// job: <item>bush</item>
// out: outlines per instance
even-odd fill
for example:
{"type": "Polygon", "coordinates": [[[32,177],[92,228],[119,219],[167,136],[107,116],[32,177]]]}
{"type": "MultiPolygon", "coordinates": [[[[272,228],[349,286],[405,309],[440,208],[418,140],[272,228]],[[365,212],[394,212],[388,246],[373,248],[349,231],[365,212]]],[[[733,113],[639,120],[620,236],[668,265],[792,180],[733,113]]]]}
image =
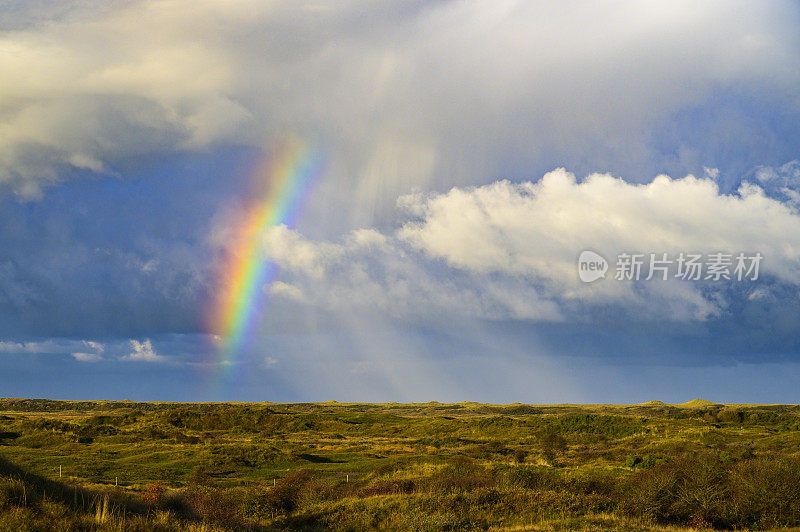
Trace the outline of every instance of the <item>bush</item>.
{"type": "Polygon", "coordinates": [[[264,495],[264,503],[266,507],[277,513],[290,513],[297,507],[302,489],[308,484],[311,479],[310,473],[305,471],[301,471],[288,476],[275,484],[272,488],[267,490],[264,495]]]}
{"type": "Polygon", "coordinates": [[[514,467],[509,470],[507,477],[508,482],[514,487],[531,490],[546,490],[555,489],[560,483],[560,479],[555,471],[537,469],[533,469],[525,467],[514,467]]]}
{"type": "Polygon", "coordinates": [[[444,493],[459,492],[468,492],[481,487],[490,487],[496,485],[496,478],[493,472],[465,457],[456,457],[446,466],[435,473],[427,482],[431,491],[444,493]]]}
{"type": "Polygon", "coordinates": [[[349,482],[345,479],[341,478],[336,479],[326,478],[312,478],[300,491],[297,503],[297,507],[308,507],[332,501],[337,501],[347,497],[356,497],[383,494],[384,488],[381,487],[384,481],[377,481],[375,484],[379,486],[374,493],[370,493],[369,488],[365,489],[356,482],[349,482]]]}
{"type": "Polygon", "coordinates": [[[198,444],[201,442],[201,438],[194,436],[183,434],[185,433],[177,432],[174,436],[176,443],[185,444],[198,444]]]}
{"type": "Polygon", "coordinates": [[[512,450],[508,448],[499,441],[489,441],[489,442],[478,444],[467,451],[467,453],[470,457],[481,460],[490,460],[499,456],[504,457],[512,453],[512,450]]]}
{"type": "Polygon", "coordinates": [[[645,456],[640,465],[641,468],[649,468],[653,466],[658,463],[659,459],[655,456],[651,454],[649,454],[645,456]]]}
{"type": "Polygon", "coordinates": [[[252,445],[219,445],[211,447],[211,452],[212,458],[211,463],[216,467],[243,467],[254,468],[266,464],[274,463],[281,455],[278,451],[272,448],[264,448],[252,445]]]}
{"type": "Polygon", "coordinates": [[[143,501],[148,504],[157,504],[161,502],[167,490],[166,486],[159,482],[156,482],[146,487],[142,496],[143,501]]]}
{"type": "Polygon", "coordinates": [[[541,444],[543,449],[543,455],[549,462],[554,463],[557,454],[561,454],[567,450],[567,442],[565,438],[559,434],[553,433],[551,432],[544,435],[541,440],[541,444]]]}
{"type": "Polygon", "coordinates": [[[622,502],[623,509],[631,515],[648,517],[664,522],[674,522],[687,524],[693,519],[706,519],[715,524],[721,521],[719,509],[725,498],[726,482],[725,475],[726,471],[721,462],[713,457],[705,455],[694,459],[681,459],[674,462],[659,464],[635,474],[631,477],[625,491],[625,498],[622,502]]]}
{"type": "Polygon", "coordinates": [[[393,461],[381,465],[376,468],[372,473],[376,476],[382,476],[391,474],[401,470],[407,466],[406,462],[400,461],[393,461]]]}
{"type": "Polygon", "coordinates": [[[660,462],[656,456],[649,454],[642,458],[637,455],[627,455],[625,463],[625,467],[632,468],[639,468],[644,469],[649,468],[660,462]]]}
{"type": "Polygon", "coordinates": [[[762,458],[745,460],[728,469],[723,461],[707,454],[693,459],[686,458],[670,463],[661,463],[633,475],[627,484],[621,506],[629,515],[649,517],[665,523],[678,523],[701,528],[704,523],[719,527],[767,529],[800,525],[800,460],[796,458],[773,460],[762,458]]]}
{"type": "Polygon", "coordinates": [[[599,470],[582,473],[566,480],[564,489],[577,494],[588,495],[598,495],[608,499],[609,501],[613,500],[620,495],[625,495],[620,489],[621,478],[613,473],[606,471],[599,470]]]}
{"type": "Polygon", "coordinates": [[[242,498],[236,495],[241,495],[230,489],[226,490],[205,486],[194,486],[185,492],[185,498],[193,513],[208,522],[226,526],[234,526],[238,525],[237,515],[242,498]]]}
{"type": "Polygon", "coordinates": [[[774,460],[759,458],[745,461],[738,464],[731,471],[730,481],[729,520],[735,526],[764,529],[796,526],[800,525],[800,460],[793,458],[774,460]]]}
{"type": "Polygon", "coordinates": [[[548,419],[546,423],[546,432],[558,434],[600,434],[610,437],[621,437],[633,435],[647,430],[646,425],[647,419],[629,416],[590,414],[568,414],[548,419]]]}
{"type": "Polygon", "coordinates": [[[275,513],[274,509],[269,503],[268,488],[259,486],[246,489],[242,498],[240,513],[241,517],[246,520],[256,522],[261,522],[273,518],[275,513]]]}
{"type": "Polygon", "coordinates": [[[527,457],[527,452],[522,449],[518,449],[514,451],[514,458],[517,463],[523,463],[525,462],[527,457]]]}
{"type": "Polygon", "coordinates": [[[638,456],[630,455],[626,457],[626,459],[625,466],[629,468],[633,468],[642,463],[642,459],[638,456]]]}
{"type": "Polygon", "coordinates": [[[119,433],[118,429],[110,425],[87,425],[80,428],[76,433],[77,437],[93,438],[105,435],[115,435],[119,433]]]}

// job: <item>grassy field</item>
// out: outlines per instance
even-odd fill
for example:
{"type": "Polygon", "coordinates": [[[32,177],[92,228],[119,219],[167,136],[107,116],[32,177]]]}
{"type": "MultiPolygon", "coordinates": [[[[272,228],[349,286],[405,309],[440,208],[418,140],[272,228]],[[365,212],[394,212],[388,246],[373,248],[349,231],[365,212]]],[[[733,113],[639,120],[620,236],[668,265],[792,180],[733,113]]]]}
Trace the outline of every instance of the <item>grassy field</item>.
{"type": "Polygon", "coordinates": [[[683,404],[598,405],[372,404],[317,403],[301,404],[246,403],[200,404],[65,401],[2,399],[0,403],[0,530],[78,529],[141,530],[297,530],[457,530],[480,529],[519,530],[602,529],[630,530],[711,529],[767,529],[800,526],[800,407],[783,405],[721,405],[698,400],[683,404]]]}

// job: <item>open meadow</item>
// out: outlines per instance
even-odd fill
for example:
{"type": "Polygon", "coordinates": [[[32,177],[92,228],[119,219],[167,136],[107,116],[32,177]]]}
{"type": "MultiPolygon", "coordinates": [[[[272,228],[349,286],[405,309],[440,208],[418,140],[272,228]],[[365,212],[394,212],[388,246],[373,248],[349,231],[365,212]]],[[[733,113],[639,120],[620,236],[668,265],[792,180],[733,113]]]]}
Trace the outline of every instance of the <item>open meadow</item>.
{"type": "Polygon", "coordinates": [[[152,529],[355,530],[375,529],[426,530],[503,529],[511,530],[732,528],[765,529],[800,526],[800,406],[719,405],[700,400],[675,406],[656,402],[624,406],[596,405],[375,404],[173,403],[92,402],[8,399],[0,401],[0,529],[84,528],[118,530],[152,529]]]}

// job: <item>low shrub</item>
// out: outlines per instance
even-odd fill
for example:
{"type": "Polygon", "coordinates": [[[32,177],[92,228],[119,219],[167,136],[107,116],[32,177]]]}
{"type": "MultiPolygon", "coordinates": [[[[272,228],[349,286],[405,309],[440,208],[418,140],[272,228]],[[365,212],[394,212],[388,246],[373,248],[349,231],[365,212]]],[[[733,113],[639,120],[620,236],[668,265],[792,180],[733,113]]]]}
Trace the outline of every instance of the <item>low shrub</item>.
{"type": "Polygon", "coordinates": [[[693,518],[701,517],[713,523],[721,521],[719,509],[724,499],[726,487],[726,470],[721,462],[713,456],[705,455],[695,458],[687,458],[656,465],[648,469],[642,470],[631,477],[625,491],[626,496],[622,503],[623,508],[631,515],[649,517],[660,521],[686,524],[693,518]]]}
{"type": "Polygon", "coordinates": [[[727,519],[734,526],[765,529],[800,526],[800,461],[796,458],[784,458],[775,460],[767,458],[758,458],[737,463],[732,469],[730,475],[730,486],[726,508],[727,519]]]}
{"type": "Polygon", "coordinates": [[[277,482],[272,488],[267,490],[264,494],[264,505],[277,513],[290,513],[297,507],[301,492],[311,480],[311,474],[305,470],[292,474],[277,482]]]}
{"type": "Polygon", "coordinates": [[[161,502],[167,490],[166,486],[160,482],[156,482],[147,486],[144,490],[142,495],[142,499],[145,503],[150,504],[157,504],[161,502]]]}
{"type": "Polygon", "coordinates": [[[645,516],[664,523],[673,523],[695,526],[705,523],[722,528],[748,528],[767,529],[800,525],[800,460],[796,458],[784,458],[776,460],[765,458],[748,459],[732,465],[712,455],[702,455],[697,457],[680,459],[667,463],[659,463],[648,469],[637,472],[628,481],[620,504],[623,510],[633,516],[645,516]]]}
{"type": "Polygon", "coordinates": [[[242,500],[241,494],[231,489],[222,489],[209,486],[193,486],[184,493],[185,502],[191,513],[206,522],[229,527],[235,526],[240,523],[239,519],[240,507],[242,500]]]}
{"type": "Polygon", "coordinates": [[[555,489],[560,483],[560,479],[557,473],[551,470],[535,469],[524,467],[514,467],[509,469],[507,476],[508,483],[513,487],[530,490],[548,490],[555,489]]]}
{"type": "Polygon", "coordinates": [[[407,479],[400,480],[381,480],[374,482],[359,492],[361,496],[389,495],[406,494],[413,493],[416,489],[416,484],[413,480],[407,479]]]}

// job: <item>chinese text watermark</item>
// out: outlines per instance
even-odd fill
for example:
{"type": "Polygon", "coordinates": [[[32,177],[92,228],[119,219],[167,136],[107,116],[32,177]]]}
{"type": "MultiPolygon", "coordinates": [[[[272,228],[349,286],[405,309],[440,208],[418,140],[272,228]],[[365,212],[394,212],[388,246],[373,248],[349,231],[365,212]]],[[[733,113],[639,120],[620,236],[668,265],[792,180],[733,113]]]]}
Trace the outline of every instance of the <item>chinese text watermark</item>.
{"type": "MultiPolygon", "coordinates": [[[[724,280],[753,281],[758,280],[760,264],[764,256],[760,253],[724,253],[720,252],[706,254],[681,252],[676,254],[662,253],[620,253],[616,259],[613,278],[619,281],[660,280],[676,279],[694,281],[720,281],[724,280]]],[[[587,250],[581,253],[578,259],[578,271],[580,280],[586,283],[590,283],[606,276],[609,266],[605,258],[593,251],[587,250]]]]}

